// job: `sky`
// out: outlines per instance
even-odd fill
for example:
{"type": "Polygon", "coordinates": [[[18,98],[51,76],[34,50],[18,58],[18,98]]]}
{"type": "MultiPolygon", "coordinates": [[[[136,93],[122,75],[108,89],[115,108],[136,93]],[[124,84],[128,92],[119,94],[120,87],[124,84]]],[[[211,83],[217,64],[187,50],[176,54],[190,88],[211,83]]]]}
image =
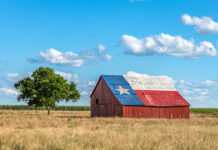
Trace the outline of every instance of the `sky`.
{"type": "Polygon", "coordinates": [[[151,76],[167,76],[172,79],[176,88],[193,107],[218,107],[218,59],[217,55],[218,41],[218,5],[216,0],[185,0],[181,1],[163,0],[67,0],[21,0],[17,1],[13,0],[0,0],[0,105],[7,104],[26,104],[21,102],[17,102],[16,97],[19,93],[13,88],[14,83],[26,76],[30,76],[32,72],[40,66],[53,68],[59,74],[63,76],[69,81],[75,81],[81,94],[81,99],[76,103],[62,103],[58,105],[90,105],[89,96],[100,76],[104,74],[109,75],[124,75],[131,71],[140,74],[145,74],[151,76]]]}

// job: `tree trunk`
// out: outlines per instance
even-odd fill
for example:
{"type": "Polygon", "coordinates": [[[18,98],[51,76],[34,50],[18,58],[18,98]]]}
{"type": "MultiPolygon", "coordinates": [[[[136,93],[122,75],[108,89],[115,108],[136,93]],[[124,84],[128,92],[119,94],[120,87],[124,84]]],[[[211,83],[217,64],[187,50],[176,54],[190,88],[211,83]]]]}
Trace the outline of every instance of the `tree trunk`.
{"type": "Polygon", "coordinates": [[[50,115],[50,107],[48,105],[48,115],[50,115]]]}

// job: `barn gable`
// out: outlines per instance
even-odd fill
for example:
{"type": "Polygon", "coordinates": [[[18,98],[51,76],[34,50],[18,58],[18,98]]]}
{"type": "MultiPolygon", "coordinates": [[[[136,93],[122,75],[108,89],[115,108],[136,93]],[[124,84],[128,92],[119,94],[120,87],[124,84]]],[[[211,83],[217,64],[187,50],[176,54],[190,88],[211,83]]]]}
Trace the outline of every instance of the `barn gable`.
{"type": "Polygon", "coordinates": [[[122,116],[122,106],[120,103],[113,94],[107,84],[101,76],[100,78],[90,97],[91,97],[91,116],[122,116]]]}

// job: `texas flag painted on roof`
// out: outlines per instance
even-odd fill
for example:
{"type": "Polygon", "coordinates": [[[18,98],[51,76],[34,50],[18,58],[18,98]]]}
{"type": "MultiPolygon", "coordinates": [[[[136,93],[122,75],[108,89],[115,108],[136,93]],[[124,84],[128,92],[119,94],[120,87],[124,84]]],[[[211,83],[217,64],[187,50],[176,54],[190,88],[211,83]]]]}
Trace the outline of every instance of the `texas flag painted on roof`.
{"type": "Polygon", "coordinates": [[[171,78],[164,76],[139,76],[128,74],[126,75],[102,75],[102,79],[103,78],[114,95],[122,105],[139,106],[150,106],[157,107],[178,106],[190,106],[190,105],[180,94],[174,87],[173,83],[171,78]]]}

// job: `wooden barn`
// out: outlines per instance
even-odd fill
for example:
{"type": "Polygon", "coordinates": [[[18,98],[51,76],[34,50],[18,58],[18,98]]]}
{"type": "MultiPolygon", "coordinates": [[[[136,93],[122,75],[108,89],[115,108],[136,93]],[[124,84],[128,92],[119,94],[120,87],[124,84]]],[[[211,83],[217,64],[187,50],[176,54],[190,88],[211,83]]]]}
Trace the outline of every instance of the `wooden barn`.
{"type": "Polygon", "coordinates": [[[116,116],[134,118],[189,118],[189,108],[190,104],[186,101],[174,87],[172,83],[167,78],[163,76],[157,77],[137,77],[133,76],[111,75],[102,75],[98,81],[91,95],[91,117],[104,116],[116,116]]]}

